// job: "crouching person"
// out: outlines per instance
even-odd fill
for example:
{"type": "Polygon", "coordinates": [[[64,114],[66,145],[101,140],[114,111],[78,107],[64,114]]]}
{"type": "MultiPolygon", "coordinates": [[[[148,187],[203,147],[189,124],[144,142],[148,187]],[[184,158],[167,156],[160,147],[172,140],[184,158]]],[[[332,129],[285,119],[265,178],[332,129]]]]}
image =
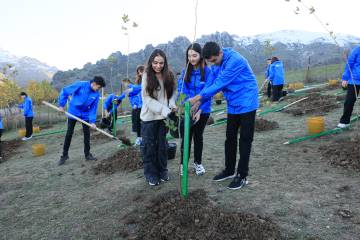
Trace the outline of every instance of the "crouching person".
{"type": "Polygon", "coordinates": [[[122,99],[124,99],[126,95],[125,94],[127,93],[124,93],[119,96],[117,96],[114,94],[110,94],[105,100],[103,104],[103,106],[106,112],[105,112],[107,120],[108,124],[109,122],[108,128],[109,132],[112,132],[115,120],[117,119],[117,109],[120,105],[122,101],[122,99]],[[113,108],[113,104],[115,105],[113,108]]]}
{"type": "Polygon", "coordinates": [[[142,105],[140,117],[142,121],[142,127],[141,131],[142,135],[141,152],[144,165],[144,174],[146,179],[150,186],[158,185],[162,181],[164,182],[169,180],[167,165],[167,147],[166,134],[167,130],[164,121],[172,111],[176,110],[175,100],[176,96],[175,91],[175,82],[173,74],[169,71],[166,56],[162,50],[156,49],[151,55],[148,61],[145,73],[144,73],[142,81],[142,94],[143,105],[142,105]]]}
{"type": "MultiPolygon", "coordinates": [[[[105,82],[103,78],[99,76],[95,76],[93,80],[89,81],[78,81],[73,84],[63,88],[60,93],[58,101],[60,109],[63,111],[70,95],[71,99],[69,103],[68,112],[73,115],[91,124],[93,128],[97,128],[95,124],[96,118],[97,108],[99,100],[99,90],[103,87],[105,87],[105,82]]],[[[71,143],[72,137],[77,120],[70,117],[67,120],[68,127],[63,147],[63,153],[59,160],[58,165],[63,165],[69,157],[68,152],[71,143]]],[[[88,161],[93,160],[93,161],[97,160],[90,152],[90,129],[88,125],[82,124],[83,131],[84,137],[84,149],[85,159],[88,161]]]]}

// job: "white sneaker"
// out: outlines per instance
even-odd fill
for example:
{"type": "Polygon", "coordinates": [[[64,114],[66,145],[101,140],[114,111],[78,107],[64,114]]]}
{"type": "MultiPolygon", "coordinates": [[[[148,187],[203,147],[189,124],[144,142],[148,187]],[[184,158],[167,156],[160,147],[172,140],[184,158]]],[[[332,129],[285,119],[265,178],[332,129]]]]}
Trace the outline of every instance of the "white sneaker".
{"type": "Polygon", "coordinates": [[[194,167],[196,174],[197,175],[199,176],[205,174],[206,170],[205,172],[205,169],[202,164],[198,164],[194,163],[194,167]]]}
{"type": "Polygon", "coordinates": [[[23,136],[22,141],[26,141],[31,139],[33,137],[31,136],[29,137],[24,137],[23,136]]]}
{"type": "Polygon", "coordinates": [[[135,141],[135,145],[137,146],[141,145],[142,139],[141,137],[137,137],[135,141]]]}
{"type": "Polygon", "coordinates": [[[183,165],[181,163],[180,168],[180,176],[183,176],[183,165]]]}
{"type": "Polygon", "coordinates": [[[337,126],[339,128],[346,128],[350,126],[350,124],[339,123],[337,126]]]}

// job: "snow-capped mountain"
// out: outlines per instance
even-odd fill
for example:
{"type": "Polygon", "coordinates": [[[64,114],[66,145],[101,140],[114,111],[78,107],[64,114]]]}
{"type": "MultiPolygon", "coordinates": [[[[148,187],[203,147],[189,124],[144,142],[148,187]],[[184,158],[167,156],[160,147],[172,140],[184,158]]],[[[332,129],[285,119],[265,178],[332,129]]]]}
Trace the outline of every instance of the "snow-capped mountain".
{"type": "Polygon", "coordinates": [[[56,67],[52,67],[47,65],[48,64],[43,63],[36,59],[28,57],[16,56],[7,51],[0,48],[0,70],[7,66],[6,75],[8,75],[16,71],[15,79],[17,83],[21,86],[26,86],[27,82],[31,80],[38,81],[42,81],[44,80],[51,81],[53,76],[58,70],[56,67]]]}
{"type": "MultiPolygon", "coordinates": [[[[233,37],[240,45],[245,46],[251,44],[257,40],[262,43],[266,41],[270,40],[271,44],[274,44],[279,42],[285,44],[302,44],[306,45],[316,43],[324,43],[335,44],[334,40],[329,33],[313,32],[304,31],[298,30],[285,30],[281,31],[274,32],[261,34],[250,36],[240,37],[234,34],[233,37]]],[[[360,37],[358,37],[346,34],[335,34],[336,40],[340,46],[346,47],[350,44],[360,44],[360,37]]]]}

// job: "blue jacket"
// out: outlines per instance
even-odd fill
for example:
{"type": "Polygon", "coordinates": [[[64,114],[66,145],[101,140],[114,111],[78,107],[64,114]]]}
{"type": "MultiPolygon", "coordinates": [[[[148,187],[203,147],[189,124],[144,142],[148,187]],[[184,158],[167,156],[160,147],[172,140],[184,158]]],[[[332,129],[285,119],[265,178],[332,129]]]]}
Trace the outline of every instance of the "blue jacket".
{"type": "Polygon", "coordinates": [[[133,89],[128,95],[130,103],[132,107],[132,109],[140,109],[142,106],[141,89],[142,91],[141,84],[130,84],[128,88],[132,88],[133,89]]]}
{"type": "Polygon", "coordinates": [[[348,62],[345,66],[344,72],[342,78],[343,80],[348,81],[349,84],[353,84],[360,85],[360,45],[353,50],[348,58],[348,62]],[[351,69],[351,74],[350,72],[351,69]],[[351,76],[352,73],[352,78],[351,76]]]}
{"type": "Polygon", "coordinates": [[[267,68],[265,72],[265,79],[268,79],[269,78],[270,64],[269,65],[268,63],[267,68]]]}
{"type": "Polygon", "coordinates": [[[272,84],[272,85],[276,86],[277,85],[283,85],[285,81],[284,76],[284,69],[283,64],[280,60],[273,62],[270,66],[269,73],[269,77],[268,77],[272,84]]]}
{"type": "Polygon", "coordinates": [[[115,108],[119,108],[118,107],[121,103],[122,99],[126,98],[125,97],[125,93],[121,94],[123,95],[117,96],[114,94],[110,94],[105,100],[103,104],[104,109],[105,109],[110,113],[114,112],[113,111],[113,102],[116,98],[117,99],[117,103],[115,104],[115,108]]]}
{"type": "MultiPolygon", "coordinates": [[[[190,81],[189,83],[185,82],[184,81],[185,70],[183,69],[181,77],[178,80],[178,94],[180,95],[181,92],[186,95],[185,100],[186,100],[193,97],[197,95],[206,87],[210,86],[213,82],[211,71],[209,67],[205,67],[204,72],[204,81],[201,81],[201,74],[200,69],[194,70],[191,72],[190,81]]],[[[200,109],[202,110],[202,113],[210,113],[211,111],[211,98],[207,98],[206,100],[202,101],[202,103],[199,108],[200,109]]]]}
{"type": "Polygon", "coordinates": [[[18,107],[24,111],[23,115],[26,117],[32,117],[34,116],[32,108],[32,101],[30,97],[26,96],[24,100],[24,103],[18,105],[18,107]]]}
{"type": "Polygon", "coordinates": [[[0,114],[0,129],[4,129],[2,120],[2,116],[0,114]]]}
{"type": "Polygon", "coordinates": [[[90,123],[95,123],[96,119],[97,108],[99,100],[99,93],[91,88],[91,81],[78,81],[70,85],[63,88],[59,95],[58,101],[60,107],[65,107],[69,96],[72,96],[69,104],[68,111],[70,113],[81,119],[90,123]]]}
{"type": "Polygon", "coordinates": [[[254,74],[246,59],[237,52],[229,48],[223,48],[223,58],[220,66],[215,65],[211,67],[212,74],[214,79],[212,84],[210,86],[203,89],[200,94],[203,99],[211,97],[222,90],[227,101],[227,112],[231,114],[238,114],[250,112],[255,110],[259,107],[257,80],[254,74]]]}

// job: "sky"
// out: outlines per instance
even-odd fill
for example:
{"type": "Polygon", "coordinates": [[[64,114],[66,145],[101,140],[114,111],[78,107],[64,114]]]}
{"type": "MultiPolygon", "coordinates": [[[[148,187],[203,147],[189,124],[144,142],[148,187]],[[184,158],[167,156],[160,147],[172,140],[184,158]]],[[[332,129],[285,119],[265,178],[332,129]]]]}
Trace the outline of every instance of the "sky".
{"type": "MultiPolygon", "coordinates": [[[[191,42],[194,37],[195,13],[195,6],[196,0],[0,0],[0,48],[19,56],[29,56],[62,70],[81,68],[88,62],[94,63],[102,58],[106,58],[113,52],[120,51],[124,54],[141,50],[148,44],[168,43],[178,36],[187,36],[191,42]],[[131,21],[135,21],[140,26],[129,29],[129,50],[127,38],[121,28],[123,14],[128,14],[131,21]]],[[[303,30],[317,32],[326,32],[313,16],[304,11],[296,16],[294,10],[297,4],[297,0],[291,0],[287,2],[283,0],[198,0],[196,37],[206,34],[225,31],[240,36],[248,36],[282,30],[303,30]]],[[[356,26],[355,20],[358,16],[359,0],[353,0],[332,1],[326,0],[302,0],[307,6],[314,6],[316,13],[322,21],[329,23],[332,30],[336,33],[342,33],[360,36],[360,28],[356,26]]]]}

